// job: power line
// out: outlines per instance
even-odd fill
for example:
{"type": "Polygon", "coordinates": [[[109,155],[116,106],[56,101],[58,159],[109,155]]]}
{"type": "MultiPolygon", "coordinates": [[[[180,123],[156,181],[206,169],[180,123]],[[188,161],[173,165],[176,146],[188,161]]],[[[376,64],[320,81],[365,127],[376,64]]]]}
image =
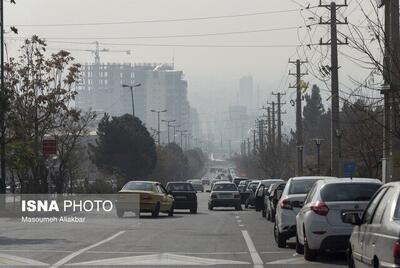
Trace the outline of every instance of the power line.
{"type": "Polygon", "coordinates": [[[299,11],[299,9],[290,9],[286,10],[266,11],[261,12],[227,15],[212,16],[198,17],[187,18],[165,19],[141,20],[133,21],[102,22],[80,23],[70,23],[48,24],[23,24],[11,25],[17,27],[57,27],[80,26],[87,26],[110,25],[133,24],[156,23],[176,22],[187,21],[194,21],[209,20],[229,18],[245,17],[254,16],[286,13],[299,11]]]}

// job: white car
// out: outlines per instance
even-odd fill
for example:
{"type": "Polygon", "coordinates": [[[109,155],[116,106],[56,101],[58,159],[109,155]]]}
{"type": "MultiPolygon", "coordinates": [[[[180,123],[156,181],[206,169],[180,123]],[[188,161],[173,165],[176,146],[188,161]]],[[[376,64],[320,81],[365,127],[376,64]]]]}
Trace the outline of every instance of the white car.
{"type": "Polygon", "coordinates": [[[215,183],[212,188],[210,196],[208,203],[208,209],[211,210],[216,207],[233,207],[237,210],[242,210],[241,203],[241,197],[237,187],[235,183],[230,182],[226,181],[221,181],[215,183]]]}
{"type": "Polygon", "coordinates": [[[333,178],[332,177],[312,176],[307,177],[298,177],[290,178],[287,183],[280,199],[277,206],[276,210],[274,230],[274,236],[277,243],[278,247],[282,248],[286,247],[286,241],[296,235],[296,216],[300,209],[308,193],[311,189],[316,181],[323,179],[333,178]]]}
{"type": "Polygon", "coordinates": [[[347,212],[358,213],[361,215],[372,197],[382,184],[379,180],[375,179],[356,178],[350,179],[341,178],[337,179],[322,180],[315,183],[304,202],[303,206],[296,217],[297,234],[296,241],[296,249],[297,253],[304,253],[304,258],[309,261],[313,261],[318,252],[326,250],[333,251],[339,251],[347,249],[349,239],[352,232],[353,226],[343,221],[342,214],[347,212]]]}
{"type": "Polygon", "coordinates": [[[368,205],[362,217],[355,213],[346,213],[343,217],[346,222],[355,225],[349,241],[348,256],[348,267],[400,267],[400,196],[400,182],[392,182],[381,187],[376,193],[368,205]]]}

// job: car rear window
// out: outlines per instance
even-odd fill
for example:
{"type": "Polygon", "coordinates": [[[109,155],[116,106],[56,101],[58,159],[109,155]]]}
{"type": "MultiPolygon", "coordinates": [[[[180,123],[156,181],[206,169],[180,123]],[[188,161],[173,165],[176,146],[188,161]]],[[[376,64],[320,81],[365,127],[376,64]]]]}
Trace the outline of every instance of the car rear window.
{"type": "Polygon", "coordinates": [[[152,183],[142,182],[128,182],[123,188],[123,190],[131,190],[148,191],[153,191],[153,185],[152,183]]]}
{"type": "Polygon", "coordinates": [[[168,184],[167,189],[169,191],[195,191],[190,183],[174,183],[172,184],[168,184]]]}
{"type": "Polygon", "coordinates": [[[290,185],[289,192],[287,193],[292,194],[307,194],[311,189],[315,182],[319,180],[317,179],[308,179],[306,180],[293,180],[290,185]]]}
{"type": "Polygon", "coordinates": [[[321,191],[321,195],[322,201],[327,202],[354,201],[369,201],[371,198],[380,187],[380,184],[372,183],[339,183],[337,184],[329,184],[323,187],[321,191]]]}
{"type": "Polygon", "coordinates": [[[213,188],[213,191],[237,191],[237,188],[235,184],[215,184],[213,188]]]}

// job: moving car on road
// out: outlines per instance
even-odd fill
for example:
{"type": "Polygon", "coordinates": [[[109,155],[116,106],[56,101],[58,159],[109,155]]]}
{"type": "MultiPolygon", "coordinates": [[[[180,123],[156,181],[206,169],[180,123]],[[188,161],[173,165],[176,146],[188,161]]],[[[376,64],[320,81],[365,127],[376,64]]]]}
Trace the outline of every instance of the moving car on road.
{"type": "Polygon", "coordinates": [[[382,186],[375,194],[361,217],[358,213],[348,212],[343,214],[343,221],[355,225],[349,241],[348,256],[348,267],[400,267],[400,198],[399,194],[400,190],[400,182],[393,182],[382,186]]]}
{"type": "Polygon", "coordinates": [[[269,196],[266,196],[264,200],[265,204],[264,206],[265,208],[263,211],[263,217],[265,212],[265,216],[269,221],[274,222],[275,220],[276,208],[280,198],[281,198],[284,189],[286,184],[286,182],[279,182],[270,186],[269,192],[269,196]]]}
{"type": "Polygon", "coordinates": [[[296,245],[296,249],[297,253],[304,253],[304,258],[309,261],[313,261],[319,252],[324,250],[335,251],[346,250],[348,245],[349,239],[352,232],[353,226],[343,221],[342,214],[349,212],[362,214],[368,203],[372,197],[382,184],[379,180],[358,178],[348,179],[341,178],[335,179],[321,180],[315,183],[308,195],[301,210],[296,217],[297,234],[296,245]]]}
{"type": "Polygon", "coordinates": [[[204,192],[204,187],[201,180],[188,180],[187,182],[191,184],[192,184],[192,185],[195,191],[196,190],[198,192],[204,192]]]}
{"type": "MultiPolygon", "coordinates": [[[[174,210],[174,199],[172,195],[168,194],[168,192],[161,183],[154,181],[130,181],[125,184],[119,193],[134,194],[138,194],[140,197],[140,212],[151,212],[153,217],[158,217],[160,212],[166,213],[170,216],[173,216],[174,210]]],[[[129,211],[129,207],[125,206],[120,202],[117,202],[117,217],[123,217],[125,212],[129,211]]]]}
{"type": "Polygon", "coordinates": [[[175,200],[174,207],[176,209],[189,209],[191,214],[192,213],[194,214],[198,212],[197,211],[198,204],[197,203],[197,196],[196,192],[191,184],[187,182],[169,182],[166,187],[167,191],[173,196],[175,200]]]}
{"type": "Polygon", "coordinates": [[[233,183],[225,181],[221,181],[215,183],[211,191],[210,197],[208,203],[208,209],[212,211],[214,207],[233,207],[237,210],[241,210],[241,202],[240,195],[238,191],[237,186],[233,183]]]}
{"type": "Polygon", "coordinates": [[[333,177],[311,176],[309,177],[298,177],[290,178],[287,183],[282,194],[282,196],[279,201],[276,210],[274,229],[274,236],[277,243],[280,248],[286,247],[286,241],[292,237],[296,236],[296,217],[308,193],[311,189],[316,181],[323,179],[328,179],[333,177]]]}

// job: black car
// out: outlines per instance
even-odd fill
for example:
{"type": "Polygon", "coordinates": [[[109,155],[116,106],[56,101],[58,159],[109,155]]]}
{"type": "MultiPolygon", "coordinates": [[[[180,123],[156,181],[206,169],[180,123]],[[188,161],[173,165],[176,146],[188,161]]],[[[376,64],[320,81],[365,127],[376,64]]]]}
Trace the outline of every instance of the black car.
{"type": "Polygon", "coordinates": [[[166,187],[167,191],[172,195],[173,195],[175,200],[174,207],[176,209],[189,209],[191,214],[192,212],[193,214],[197,213],[197,193],[194,189],[191,183],[187,182],[169,182],[166,187]]]}
{"type": "Polygon", "coordinates": [[[286,182],[279,182],[281,183],[276,183],[272,185],[268,196],[265,197],[265,202],[264,200],[265,206],[265,208],[262,213],[263,217],[266,217],[268,221],[274,222],[275,220],[276,208],[279,201],[281,197],[286,184],[286,182]]]}

